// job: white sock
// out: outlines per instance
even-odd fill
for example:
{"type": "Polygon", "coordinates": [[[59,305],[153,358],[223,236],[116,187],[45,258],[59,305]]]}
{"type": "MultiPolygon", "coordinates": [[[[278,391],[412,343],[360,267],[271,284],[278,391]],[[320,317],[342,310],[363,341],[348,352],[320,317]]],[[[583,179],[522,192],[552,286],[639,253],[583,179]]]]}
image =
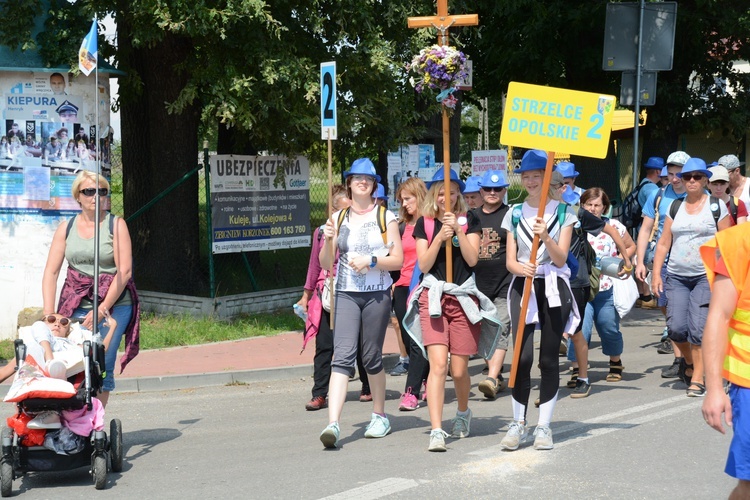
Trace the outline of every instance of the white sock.
{"type": "Polygon", "coordinates": [[[514,421],[519,422],[524,422],[525,420],[526,405],[524,405],[517,401],[512,397],[512,404],[514,419],[514,421]]]}
{"type": "Polygon", "coordinates": [[[457,415],[463,417],[464,417],[468,416],[470,412],[468,408],[466,411],[457,411],[457,415]]]}
{"type": "Polygon", "coordinates": [[[402,363],[407,363],[409,362],[409,358],[408,356],[404,357],[401,357],[400,355],[399,360],[402,363]]]}
{"type": "Polygon", "coordinates": [[[551,400],[544,403],[540,405],[539,412],[539,417],[538,426],[545,426],[549,427],[556,402],[558,394],[557,391],[554,396],[551,400]]]}

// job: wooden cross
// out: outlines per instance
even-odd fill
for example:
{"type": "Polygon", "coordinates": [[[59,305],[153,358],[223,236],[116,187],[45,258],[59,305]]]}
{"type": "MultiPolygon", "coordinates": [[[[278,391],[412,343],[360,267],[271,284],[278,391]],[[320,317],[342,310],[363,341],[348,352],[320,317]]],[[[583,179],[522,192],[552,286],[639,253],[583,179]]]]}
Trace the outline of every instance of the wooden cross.
{"type": "MultiPolygon", "coordinates": [[[[438,30],[438,45],[443,46],[449,43],[448,29],[454,26],[473,26],[479,23],[478,14],[458,15],[448,15],[447,0],[437,0],[437,16],[408,17],[408,28],[418,28],[433,27],[438,30]]],[[[446,202],[446,211],[453,210],[450,206],[450,146],[449,117],[447,108],[443,105],[442,117],[443,153],[444,175],[444,194],[446,202]]],[[[452,282],[452,245],[449,241],[445,246],[446,252],[446,282],[452,282]]]]}

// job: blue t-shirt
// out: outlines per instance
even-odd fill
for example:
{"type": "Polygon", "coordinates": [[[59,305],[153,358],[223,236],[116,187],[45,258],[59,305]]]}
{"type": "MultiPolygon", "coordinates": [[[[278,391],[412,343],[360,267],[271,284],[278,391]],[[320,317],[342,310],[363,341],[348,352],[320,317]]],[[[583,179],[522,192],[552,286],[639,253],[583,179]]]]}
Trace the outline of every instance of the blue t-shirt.
{"type": "Polygon", "coordinates": [[[651,194],[659,190],[659,186],[651,181],[647,179],[643,179],[642,184],[644,184],[638,193],[638,202],[641,207],[645,207],[647,201],[651,194]]]}
{"type": "MultiPolygon", "coordinates": [[[[661,235],[663,228],[664,220],[666,219],[671,201],[678,199],[682,199],[686,197],[687,192],[678,195],[675,192],[671,184],[664,189],[664,193],[659,203],[659,216],[657,232],[655,236],[657,240],[661,235]]],[[[661,190],[661,187],[652,193],[647,200],[642,209],[642,215],[656,220],[655,205],[656,198],[661,190]]]]}

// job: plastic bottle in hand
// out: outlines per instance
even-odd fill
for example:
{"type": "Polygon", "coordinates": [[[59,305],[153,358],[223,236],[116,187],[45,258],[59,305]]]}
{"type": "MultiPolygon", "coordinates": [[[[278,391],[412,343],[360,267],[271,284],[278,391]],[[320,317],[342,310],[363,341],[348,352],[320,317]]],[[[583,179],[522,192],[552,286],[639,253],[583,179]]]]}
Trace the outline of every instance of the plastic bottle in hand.
{"type": "Polygon", "coordinates": [[[294,313],[304,321],[306,322],[308,317],[308,314],[303,307],[298,304],[293,304],[293,309],[294,313]]]}

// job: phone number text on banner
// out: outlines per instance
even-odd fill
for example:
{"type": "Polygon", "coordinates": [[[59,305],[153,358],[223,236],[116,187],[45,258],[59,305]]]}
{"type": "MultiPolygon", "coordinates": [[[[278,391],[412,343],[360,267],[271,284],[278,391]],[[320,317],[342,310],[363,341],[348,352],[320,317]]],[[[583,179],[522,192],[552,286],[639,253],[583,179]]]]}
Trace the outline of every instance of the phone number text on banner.
{"type": "Polygon", "coordinates": [[[213,253],[226,253],[269,250],[310,246],[309,163],[304,157],[287,158],[278,156],[251,156],[217,155],[210,159],[211,176],[212,244],[213,253]]]}

